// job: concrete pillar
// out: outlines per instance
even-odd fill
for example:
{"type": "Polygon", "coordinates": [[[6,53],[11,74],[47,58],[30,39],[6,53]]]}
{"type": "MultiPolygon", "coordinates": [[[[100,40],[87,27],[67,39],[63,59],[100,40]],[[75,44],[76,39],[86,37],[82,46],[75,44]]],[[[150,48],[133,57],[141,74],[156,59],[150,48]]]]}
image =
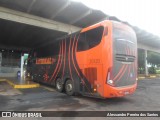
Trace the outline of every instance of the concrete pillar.
{"type": "Polygon", "coordinates": [[[23,70],[24,58],[24,54],[22,54],[21,57],[21,77],[23,77],[23,72],[24,74],[23,70]]]}
{"type": "Polygon", "coordinates": [[[144,50],[145,55],[144,59],[145,65],[145,75],[148,76],[148,70],[147,63],[148,65],[147,60],[147,50],[144,50]]]}
{"type": "Polygon", "coordinates": [[[2,60],[2,53],[0,51],[0,66],[1,68],[2,60]]]}
{"type": "Polygon", "coordinates": [[[1,70],[2,58],[2,53],[0,51],[0,73],[1,75],[1,70]]]}

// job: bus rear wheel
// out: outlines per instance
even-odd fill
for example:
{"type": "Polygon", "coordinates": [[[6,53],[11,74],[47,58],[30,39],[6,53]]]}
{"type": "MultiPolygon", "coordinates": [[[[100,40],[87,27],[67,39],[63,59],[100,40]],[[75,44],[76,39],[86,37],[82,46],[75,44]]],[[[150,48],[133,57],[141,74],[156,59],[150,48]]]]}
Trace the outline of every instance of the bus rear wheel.
{"type": "Polygon", "coordinates": [[[71,96],[75,94],[74,90],[74,86],[72,80],[68,79],[70,80],[67,80],[65,84],[65,88],[66,94],[71,96]]]}
{"type": "Polygon", "coordinates": [[[62,92],[63,91],[63,87],[62,80],[59,78],[57,78],[56,83],[56,89],[58,92],[62,92]]]}

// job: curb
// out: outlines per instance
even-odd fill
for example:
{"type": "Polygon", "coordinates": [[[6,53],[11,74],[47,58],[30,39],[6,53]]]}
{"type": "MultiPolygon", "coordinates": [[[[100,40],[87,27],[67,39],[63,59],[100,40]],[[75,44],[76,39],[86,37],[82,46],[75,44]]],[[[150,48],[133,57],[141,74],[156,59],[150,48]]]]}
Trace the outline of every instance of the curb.
{"type": "Polygon", "coordinates": [[[16,84],[12,82],[10,81],[12,80],[0,79],[0,82],[6,82],[14,88],[22,89],[27,88],[36,88],[40,86],[40,85],[36,83],[32,84],[16,84]]]}
{"type": "Polygon", "coordinates": [[[152,75],[152,76],[140,77],[138,77],[138,80],[145,79],[146,77],[146,79],[159,78],[159,76],[152,75]]]}

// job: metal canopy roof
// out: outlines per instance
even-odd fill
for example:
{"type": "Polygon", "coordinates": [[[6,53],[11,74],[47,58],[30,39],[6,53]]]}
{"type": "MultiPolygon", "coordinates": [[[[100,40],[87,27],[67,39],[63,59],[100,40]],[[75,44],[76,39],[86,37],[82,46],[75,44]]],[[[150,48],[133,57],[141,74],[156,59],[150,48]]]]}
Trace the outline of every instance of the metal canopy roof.
{"type": "Polygon", "coordinates": [[[49,19],[53,20],[58,21],[69,24],[73,24],[73,25],[81,27],[85,27],[103,19],[107,16],[103,12],[96,10],[91,9],[87,7],[83,4],[78,2],[74,2],[69,0],[0,0],[0,6],[23,12],[38,16],[49,19]]]}
{"type": "Polygon", "coordinates": [[[39,27],[32,26],[30,25],[22,24],[10,21],[5,21],[7,20],[0,19],[0,32],[1,30],[0,38],[0,47],[3,48],[9,47],[9,49],[20,48],[33,48],[39,45],[44,43],[44,42],[52,40],[58,37],[60,37],[66,34],[67,33],[52,30],[46,29],[39,27]]]}
{"type": "MultiPolygon", "coordinates": [[[[110,17],[109,16],[98,10],[94,10],[90,8],[87,7],[81,3],[67,0],[0,0],[0,6],[3,7],[22,12],[32,15],[37,16],[51,20],[52,20],[75,26],[77,26],[81,28],[85,27],[100,21],[108,17],[110,17]]],[[[47,29],[46,29],[39,27],[29,25],[6,20],[0,19],[0,32],[1,30],[0,39],[0,48],[8,47],[12,49],[15,48],[33,48],[47,41],[47,42],[52,40],[63,35],[67,34],[69,33],[47,29]]],[[[138,40],[138,44],[139,43],[156,48],[160,48],[160,39],[159,37],[140,29],[140,28],[133,26],[132,25],[133,28],[136,32],[138,40]]]]}
{"type": "Polygon", "coordinates": [[[153,47],[154,48],[160,48],[160,37],[146,31],[139,28],[135,26],[132,26],[135,31],[137,36],[138,42],[139,43],[149,46],[153,47]]]}

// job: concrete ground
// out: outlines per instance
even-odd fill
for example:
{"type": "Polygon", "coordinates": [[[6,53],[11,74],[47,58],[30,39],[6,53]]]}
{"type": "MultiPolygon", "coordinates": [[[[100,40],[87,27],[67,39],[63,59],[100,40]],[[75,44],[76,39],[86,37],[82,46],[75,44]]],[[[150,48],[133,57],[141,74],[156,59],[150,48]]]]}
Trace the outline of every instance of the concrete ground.
{"type": "MultiPolygon", "coordinates": [[[[0,111],[33,111],[63,111],[61,110],[68,111],[120,111],[160,111],[160,91],[160,79],[146,79],[144,80],[139,80],[138,83],[138,87],[135,93],[135,94],[127,96],[123,98],[102,99],[92,98],[80,96],[67,96],[66,94],[57,92],[52,88],[42,86],[38,88],[26,89],[13,89],[10,85],[5,82],[0,82],[0,111]]],[[[118,118],[119,119],[127,120],[131,118],[118,118]]],[[[55,118],[58,120],[61,120],[65,118],[55,118]]],[[[96,117],[93,119],[100,120],[98,119],[100,118],[96,117]]],[[[110,118],[113,120],[118,119],[116,118],[110,118]]],[[[86,118],[81,118],[78,120],[82,120],[86,118]]],[[[66,118],[71,120],[74,118],[66,118]]],[[[136,118],[140,120],[143,118],[136,118]]],[[[150,120],[151,118],[147,118],[147,120],[150,120]]],[[[158,118],[152,118],[154,119],[160,119],[158,118]]],[[[88,118],[86,119],[90,119],[92,118],[88,118]]],[[[40,119],[39,117],[38,120],[40,119]]]]}

